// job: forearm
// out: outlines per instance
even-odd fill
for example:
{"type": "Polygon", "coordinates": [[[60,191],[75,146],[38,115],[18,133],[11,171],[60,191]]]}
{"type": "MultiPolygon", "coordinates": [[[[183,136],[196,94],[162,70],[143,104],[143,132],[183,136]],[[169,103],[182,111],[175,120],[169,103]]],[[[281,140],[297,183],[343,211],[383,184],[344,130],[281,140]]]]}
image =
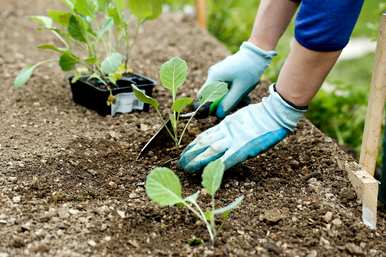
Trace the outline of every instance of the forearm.
{"type": "Polygon", "coordinates": [[[251,35],[249,41],[253,43],[260,48],[264,50],[274,50],[280,38],[287,28],[291,20],[297,9],[298,5],[297,1],[283,0],[261,0],[259,8],[256,17],[253,30],[251,35]]]}

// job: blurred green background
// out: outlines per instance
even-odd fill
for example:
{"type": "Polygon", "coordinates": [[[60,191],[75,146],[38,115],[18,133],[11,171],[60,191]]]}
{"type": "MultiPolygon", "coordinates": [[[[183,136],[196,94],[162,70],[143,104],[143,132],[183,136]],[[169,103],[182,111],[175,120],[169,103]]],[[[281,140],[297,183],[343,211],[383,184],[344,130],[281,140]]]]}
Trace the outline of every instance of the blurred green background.
{"type": "MultiPolygon", "coordinates": [[[[367,104],[367,100],[374,60],[374,52],[352,59],[339,61],[327,78],[326,82],[313,101],[307,116],[313,123],[325,133],[335,139],[349,151],[358,156],[360,147],[367,104]]],[[[259,1],[255,0],[208,0],[208,30],[217,38],[226,45],[231,52],[235,52],[243,41],[248,39],[252,28],[259,1]]],[[[360,18],[353,33],[352,39],[362,38],[376,40],[380,15],[386,6],[384,0],[366,0],[360,18]]],[[[287,55],[293,35],[293,23],[280,41],[277,48],[279,55],[274,59],[273,63],[263,76],[269,80],[276,81],[280,69],[287,55]]],[[[192,5],[194,1],[169,0],[174,9],[180,9],[187,5],[192,5]]]]}

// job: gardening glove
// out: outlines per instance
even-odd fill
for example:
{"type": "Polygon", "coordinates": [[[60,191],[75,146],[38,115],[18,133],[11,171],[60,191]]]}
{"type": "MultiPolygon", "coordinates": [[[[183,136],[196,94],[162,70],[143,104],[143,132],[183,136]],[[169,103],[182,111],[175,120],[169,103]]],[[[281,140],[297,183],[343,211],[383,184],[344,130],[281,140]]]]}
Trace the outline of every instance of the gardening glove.
{"type": "Polygon", "coordinates": [[[280,96],[272,85],[269,89],[270,95],[257,104],[252,104],[239,110],[233,114],[229,115],[217,125],[201,133],[183,152],[179,161],[179,166],[185,170],[192,173],[199,171],[209,163],[219,158],[223,161],[226,170],[237,164],[249,158],[254,157],[270,148],[285,138],[290,132],[294,130],[298,122],[306,111],[308,107],[296,108],[280,96]]]}
{"type": "Polygon", "coordinates": [[[254,89],[259,81],[261,76],[267,67],[271,62],[272,58],[276,55],[276,51],[265,51],[259,48],[250,42],[244,42],[241,46],[239,51],[233,55],[230,56],[209,68],[207,79],[203,86],[198,93],[198,99],[200,99],[200,94],[205,86],[214,81],[220,81],[227,82],[230,86],[230,90],[217,107],[216,114],[217,118],[223,118],[238,105],[238,103],[254,89]]]}

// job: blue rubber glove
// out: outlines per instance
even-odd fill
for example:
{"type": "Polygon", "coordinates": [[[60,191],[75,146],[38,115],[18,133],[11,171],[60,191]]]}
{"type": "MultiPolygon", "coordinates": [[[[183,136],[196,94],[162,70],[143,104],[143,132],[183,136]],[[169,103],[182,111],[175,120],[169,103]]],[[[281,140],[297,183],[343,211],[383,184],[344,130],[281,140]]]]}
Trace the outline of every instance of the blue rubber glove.
{"type": "Polygon", "coordinates": [[[229,115],[217,125],[201,133],[183,152],[179,161],[179,166],[189,172],[195,172],[199,171],[209,163],[219,158],[223,161],[226,169],[257,155],[267,150],[285,138],[290,132],[294,130],[298,122],[306,111],[295,108],[289,104],[274,90],[273,84],[269,89],[270,95],[257,104],[252,104],[239,110],[233,114],[229,115]]]}
{"type": "Polygon", "coordinates": [[[276,55],[276,51],[265,51],[257,47],[252,42],[244,42],[241,46],[239,51],[233,55],[230,56],[209,68],[208,77],[203,86],[198,93],[198,100],[200,97],[200,93],[207,84],[214,81],[219,81],[228,82],[230,86],[230,90],[220,103],[216,111],[216,116],[219,118],[224,118],[229,112],[233,110],[244,96],[248,95],[256,86],[259,81],[262,74],[271,62],[272,58],[276,55]]]}

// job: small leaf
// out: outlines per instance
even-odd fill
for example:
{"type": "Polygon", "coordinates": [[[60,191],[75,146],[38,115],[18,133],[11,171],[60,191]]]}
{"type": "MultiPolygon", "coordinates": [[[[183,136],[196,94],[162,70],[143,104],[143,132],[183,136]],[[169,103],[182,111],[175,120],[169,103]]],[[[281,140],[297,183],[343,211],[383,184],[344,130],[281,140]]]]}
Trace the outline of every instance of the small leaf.
{"type": "Polygon", "coordinates": [[[86,43],[86,28],[84,23],[79,16],[71,15],[68,26],[68,32],[72,38],[78,41],[86,43]]]}
{"type": "Polygon", "coordinates": [[[121,64],[122,64],[124,58],[120,53],[114,52],[116,53],[113,53],[109,56],[101,63],[101,71],[105,74],[111,74],[117,71],[121,64]]]}
{"type": "Polygon", "coordinates": [[[183,97],[176,99],[172,106],[172,110],[179,113],[183,111],[185,108],[193,103],[193,98],[187,97],[183,97]]]}
{"type": "Polygon", "coordinates": [[[86,16],[94,16],[96,11],[97,11],[97,6],[94,0],[76,0],[74,6],[75,11],[81,15],[86,16]]]}
{"type": "Polygon", "coordinates": [[[63,53],[59,60],[59,64],[62,70],[65,71],[69,71],[74,69],[76,65],[79,61],[79,58],[72,53],[68,51],[64,53],[63,53]]]}
{"type": "Polygon", "coordinates": [[[228,213],[232,210],[238,207],[242,202],[244,198],[244,196],[239,196],[241,197],[236,198],[233,202],[226,206],[222,208],[217,209],[214,211],[214,215],[224,214],[228,213]]]}
{"type": "Polygon", "coordinates": [[[16,87],[20,87],[24,86],[31,77],[34,70],[38,65],[28,65],[20,71],[16,78],[14,82],[14,86],[16,87]]]}
{"type": "Polygon", "coordinates": [[[167,206],[171,206],[184,201],[182,198],[182,189],[180,181],[173,171],[167,168],[154,168],[151,172],[147,177],[145,186],[148,197],[154,202],[158,204],[162,207],[167,206]]]}
{"type": "Polygon", "coordinates": [[[191,203],[196,203],[197,200],[199,196],[200,192],[201,191],[198,191],[193,194],[185,198],[185,200],[191,203]]]}
{"type": "Polygon", "coordinates": [[[225,82],[211,82],[203,87],[202,91],[199,94],[199,100],[200,104],[203,104],[209,102],[215,102],[219,100],[225,96],[228,92],[229,91],[228,86],[225,82]]]}
{"type": "Polygon", "coordinates": [[[63,53],[67,51],[68,50],[64,48],[60,48],[52,44],[42,44],[44,45],[39,45],[38,48],[40,49],[51,50],[59,53],[63,53]]]}
{"type": "Polygon", "coordinates": [[[141,90],[134,85],[132,85],[132,87],[135,97],[141,101],[145,103],[150,105],[151,106],[155,109],[159,109],[159,102],[155,99],[149,96],[148,96],[141,90]]]}
{"type": "Polygon", "coordinates": [[[37,23],[40,27],[48,29],[53,28],[53,22],[51,18],[46,16],[31,16],[30,18],[33,22],[37,23]]]}
{"type": "Polygon", "coordinates": [[[71,16],[72,15],[68,12],[63,11],[59,10],[48,10],[48,16],[55,22],[65,27],[67,27],[69,22],[69,20],[71,16]]]}
{"type": "Polygon", "coordinates": [[[219,159],[217,160],[212,162],[207,165],[204,169],[202,176],[202,185],[211,196],[213,197],[217,191],[220,187],[222,180],[225,168],[223,162],[219,159]]]}
{"type": "Polygon", "coordinates": [[[161,64],[160,73],[160,77],[162,84],[165,88],[169,89],[173,96],[173,99],[176,95],[177,89],[185,82],[188,72],[188,67],[186,62],[182,59],[178,57],[174,57],[162,65],[161,64]]]}

